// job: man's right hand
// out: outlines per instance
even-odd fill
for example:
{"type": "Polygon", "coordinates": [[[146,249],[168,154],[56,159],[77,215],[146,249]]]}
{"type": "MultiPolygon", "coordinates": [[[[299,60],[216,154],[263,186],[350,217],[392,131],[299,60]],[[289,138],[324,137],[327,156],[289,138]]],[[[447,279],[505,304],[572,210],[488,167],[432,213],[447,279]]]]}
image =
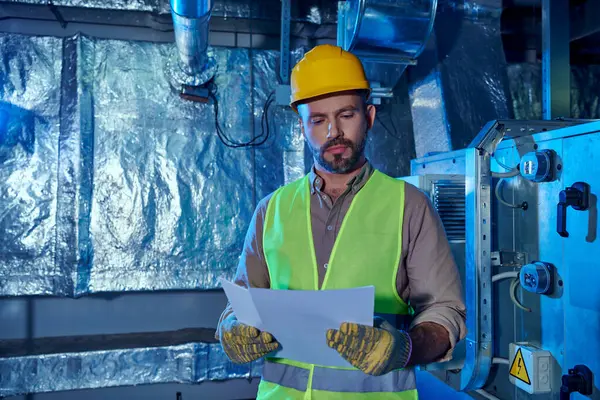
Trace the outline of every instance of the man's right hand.
{"type": "Polygon", "coordinates": [[[240,364],[244,364],[258,359],[266,355],[279,348],[279,344],[270,333],[261,331],[254,327],[240,323],[232,312],[222,323],[221,327],[220,342],[226,354],[233,363],[240,364]]]}

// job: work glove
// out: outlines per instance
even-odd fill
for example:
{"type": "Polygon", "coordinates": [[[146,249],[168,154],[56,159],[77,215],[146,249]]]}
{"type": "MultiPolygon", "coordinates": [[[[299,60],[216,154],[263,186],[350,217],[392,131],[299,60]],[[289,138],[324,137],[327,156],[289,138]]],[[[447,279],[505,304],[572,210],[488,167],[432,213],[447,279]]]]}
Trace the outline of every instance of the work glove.
{"type": "Polygon", "coordinates": [[[382,375],[396,369],[404,368],[410,359],[412,348],[412,344],[409,334],[404,331],[398,330],[382,318],[376,318],[374,327],[353,323],[343,322],[339,329],[328,329],[327,334],[327,342],[328,346],[338,351],[340,355],[355,367],[370,375],[382,375]]]}
{"type": "Polygon", "coordinates": [[[233,313],[223,320],[220,327],[220,342],[226,354],[233,363],[240,364],[248,363],[256,360],[266,355],[279,348],[279,344],[270,333],[261,331],[254,327],[240,323],[233,313]]]}

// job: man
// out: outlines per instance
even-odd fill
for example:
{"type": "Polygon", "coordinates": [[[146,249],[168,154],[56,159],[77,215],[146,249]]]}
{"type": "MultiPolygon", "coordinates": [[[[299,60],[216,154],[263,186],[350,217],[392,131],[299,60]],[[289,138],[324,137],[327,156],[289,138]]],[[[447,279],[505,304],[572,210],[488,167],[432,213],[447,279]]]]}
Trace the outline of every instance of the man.
{"type": "MultiPolygon", "coordinates": [[[[441,221],[426,196],[411,184],[389,177],[374,169],[364,155],[365,141],[375,119],[375,107],[366,103],[371,90],[358,57],[335,46],[323,45],[314,48],[294,67],[291,77],[292,94],[291,106],[299,115],[302,132],[314,155],[314,166],[308,175],[277,190],[259,203],[247,235],[235,280],[238,285],[281,290],[312,290],[375,286],[375,311],[377,315],[373,327],[347,323],[326,333],[322,339],[352,365],[353,369],[334,368],[301,363],[291,360],[266,357],[257,399],[417,399],[413,366],[450,359],[455,343],[465,337],[465,310],[460,279],[441,221]]],[[[228,357],[235,363],[246,363],[268,355],[280,346],[271,334],[240,323],[228,305],[220,319],[217,335],[228,357]]]]}

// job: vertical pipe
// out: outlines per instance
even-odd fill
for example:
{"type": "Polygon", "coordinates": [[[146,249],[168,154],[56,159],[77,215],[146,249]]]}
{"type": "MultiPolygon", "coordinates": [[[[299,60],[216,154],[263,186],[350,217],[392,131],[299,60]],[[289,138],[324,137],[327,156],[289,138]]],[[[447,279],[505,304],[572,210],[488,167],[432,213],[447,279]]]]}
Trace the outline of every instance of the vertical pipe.
{"type": "Polygon", "coordinates": [[[569,2],[562,0],[542,0],[542,87],[543,93],[542,104],[543,119],[550,120],[559,117],[571,118],[570,81],[570,49],[569,2]]]}
{"type": "Polygon", "coordinates": [[[207,51],[208,47],[209,23],[211,14],[212,4],[212,0],[170,0],[174,29],[176,43],[184,71],[190,75],[200,74],[204,69],[208,60],[207,51]]]}

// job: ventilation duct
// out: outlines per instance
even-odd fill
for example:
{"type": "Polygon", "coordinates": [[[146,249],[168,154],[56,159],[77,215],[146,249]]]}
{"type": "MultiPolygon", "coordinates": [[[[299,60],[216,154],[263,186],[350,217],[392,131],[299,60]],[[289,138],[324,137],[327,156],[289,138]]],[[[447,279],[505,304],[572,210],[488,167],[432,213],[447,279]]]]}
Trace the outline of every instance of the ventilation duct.
{"type": "Polygon", "coordinates": [[[170,0],[171,9],[176,45],[178,50],[180,61],[180,69],[183,73],[185,78],[180,77],[176,78],[183,83],[198,86],[202,85],[212,77],[214,64],[208,55],[209,35],[209,25],[212,8],[212,0],[170,0]]]}
{"type": "Polygon", "coordinates": [[[463,1],[441,0],[438,5],[435,25],[426,48],[419,58],[419,63],[408,70],[411,109],[417,158],[427,154],[465,148],[487,122],[496,119],[509,119],[513,117],[509,107],[509,85],[506,61],[501,39],[500,20],[502,9],[502,0],[463,1]]]}
{"type": "Polygon", "coordinates": [[[368,79],[375,85],[373,97],[392,97],[391,91],[407,66],[416,64],[417,59],[425,47],[432,30],[437,6],[437,0],[398,0],[394,1],[386,0],[351,0],[344,2],[340,2],[338,13],[338,45],[345,49],[353,52],[363,61],[368,79]],[[377,88],[378,84],[385,88],[377,88]]]}

